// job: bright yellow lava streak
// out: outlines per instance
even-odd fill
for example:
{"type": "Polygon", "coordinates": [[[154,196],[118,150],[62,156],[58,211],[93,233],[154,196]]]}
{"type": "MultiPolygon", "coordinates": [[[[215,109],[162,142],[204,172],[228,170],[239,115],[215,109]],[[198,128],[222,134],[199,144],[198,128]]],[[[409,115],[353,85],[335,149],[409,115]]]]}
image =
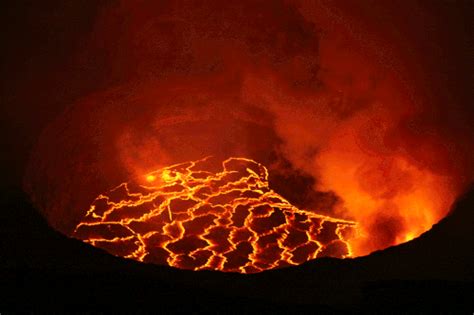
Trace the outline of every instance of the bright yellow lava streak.
{"type": "Polygon", "coordinates": [[[208,269],[228,272],[251,273],[292,265],[297,265],[309,260],[324,256],[345,257],[351,256],[351,249],[347,241],[355,229],[355,223],[317,214],[311,211],[299,209],[291,204],[284,198],[269,188],[267,168],[251,159],[231,157],[218,165],[218,169],[213,169],[209,158],[173,165],[145,175],[146,185],[136,182],[124,183],[96,198],[74,231],[74,236],[115,255],[140,261],[167,265],[185,269],[199,270],[208,269]]]}

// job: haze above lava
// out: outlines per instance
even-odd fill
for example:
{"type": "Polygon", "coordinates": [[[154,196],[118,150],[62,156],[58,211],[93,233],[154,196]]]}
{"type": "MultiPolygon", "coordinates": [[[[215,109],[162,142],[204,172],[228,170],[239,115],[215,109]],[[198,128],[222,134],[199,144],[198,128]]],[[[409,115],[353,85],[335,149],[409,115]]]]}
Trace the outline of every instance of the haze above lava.
{"type": "MultiPolygon", "coordinates": [[[[458,107],[438,102],[429,73],[422,71],[423,56],[408,52],[403,38],[397,37],[389,28],[359,16],[353,6],[335,2],[240,1],[236,4],[210,0],[199,6],[190,3],[123,0],[113,4],[104,5],[86,42],[73,58],[77,65],[90,70],[101,89],[79,99],[44,130],[31,156],[30,164],[24,180],[26,190],[53,227],[72,237],[97,196],[120,184],[173,164],[198,160],[211,155],[222,161],[234,156],[256,161],[268,169],[269,183],[275,182],[274,192],[286,207],[358,224],[360,234],[347,240],[355,257],[413,239],[428,229],[447,214],[453,201],[473,179],[473,136],[458,107]]],[[[142,252],[127,252],[121,256],[145,257],[142,252]]],[[[317,248],[305,258],[316,258],[317,248]]],[[[179,213],[194,208],[183,205],[179,213]]],[[[309,232],[308,240],[318,235],[309,232]]],[[[214,269],[224,269],[217,263],[214,269]]],[[[157,248],[165,246],[158,241],[157,248]]]]}

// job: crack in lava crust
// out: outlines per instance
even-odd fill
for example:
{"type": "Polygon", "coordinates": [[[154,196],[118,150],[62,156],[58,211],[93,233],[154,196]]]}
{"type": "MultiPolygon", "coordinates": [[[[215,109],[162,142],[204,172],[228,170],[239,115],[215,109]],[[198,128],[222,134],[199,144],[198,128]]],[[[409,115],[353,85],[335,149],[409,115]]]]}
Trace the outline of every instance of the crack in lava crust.
{"type": "Polygon", "coordinates": [[[329,256],[345,258],[352,255],[348,239],[356,229],[355,222],[337,219],[297,208],[281,196],[269,188],[267,168],[248,158],[229,158],[212,169],[210,156],[200,160],[173,165],[145,175],[142,182],[138,181],[122,184],[95,199],[84,217],[74,230],[73,236],[115,255],[140,261],[168,265],[184,269],[201,270],[205,269],[229,272],[252,273],[301,263],[318,257],[329,256]]]}

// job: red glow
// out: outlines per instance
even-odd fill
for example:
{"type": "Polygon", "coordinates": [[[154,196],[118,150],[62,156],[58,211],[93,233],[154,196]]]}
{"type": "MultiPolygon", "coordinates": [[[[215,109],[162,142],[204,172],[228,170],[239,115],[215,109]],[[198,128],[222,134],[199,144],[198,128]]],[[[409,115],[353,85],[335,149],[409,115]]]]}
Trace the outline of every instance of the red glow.
{"type": "MultiPolygon", "coordinates": [[[[474,148],[472,138],[448,105],[436,103],[436,92],[429,85],[430,75],[418,66],[425,58],[410,52],[404,40],[378,20],[370,21],[358,7],[347,2],[303,1],[296,3],[259,1],[210,1],[199,7],[190,3],[122,0],[116,5],[105,6],[83,51],[77,54],[78,64],[93,68],[98,59],[107,89],[80,99],[44,132],[35,151],[26,181],[28,190],[53,226],[67,234],[78,237],[117,255],[143,261],[153,261],[189,269],[213,269],[226,271],[255,272],[320,257],[326,251],[337,257],[359,256],[411,240],[427,230],[447,214],[452,203],[473,178],[472,159],[474,148]],[[243,184],[242,191],[257,194],[256,199],[234,196],[222,204],[222,214],[213,208],[204,214],[223,221],[215,225],[234,231],[228,221],[240,203],[260,203],[276,209],[285,208],[285,224],[274,226],[278,233],[278,253],[270,261],[256,257],[270,252],[256,244],[263,234],[253,234],[245,261],[229,268],[223,257],[235,251],[238,244],[227,235],[217,241],[206,239],[213,224],[208,224],[194,240],[200,245],[182,256],[171,248],[184,237],[191,237],[181,225],[194,217],[198,208],[183,205],[177,213],[157,204],[147,210],[159,209],[171,214],[159,222],[156,230],[149,224],[142,232],[129,227],[131,215],[112,219],[96,212],[99,208],[90,208],[111,199],[110,194],[120,191],[118,203],[107,203],[110,216],[119,215],[123,202],[138,207],[148,203],[150,194],[190,201],[195,193],[177,191],[164,194],[160,185],[180,184],[188,189],[198,184],[206,187],[210,182],[154,170],[172,170],[175,163],[198,160],[209,154],[221,162],[230,157],[240,157],[259,169],[255,176],[245,170],[227,184],[243,184]],[[320,221],[304,228],[307,239],[291,246],[280,246],[289,233],[295,212],[345,227],[356,223],[358,233],[343,235],[335,228],[329,240],[344,245],[332,252],[320,238],[320,221]],[[287,189],[294,196],[302,196],[300,205],[267,185],[266,167],[271,175],[302,174],[313,181],[287,189]],[[120,232],[125,234],[114,241],[84,230],[87,224],[120,232]],[[314,246],[303,259],[296,259],[292,251],[306,244],[314,246]],[[309,200],[315,194],[334,194],[334,201],[309,200]],[[157,238],[155,245],[158,259],[150,258],[151,238],[157,238]],[[196,250],[207,250],[208,259],[195,257],[196,250]],[[268,190],[278,201],[265,200],[268,190]],[[227,242],[227,249],[212,249],[227,242]],[[125,183],[111,191],[119,183],[125,183]]],[[[206,172],[210,181],[222,175],[221,170],[206,172]]],[[[225,193],[218,189],[210,193],[220,195],[225,193]]],[[[137,221],[149,222],[146,215],[137,221]]]]}

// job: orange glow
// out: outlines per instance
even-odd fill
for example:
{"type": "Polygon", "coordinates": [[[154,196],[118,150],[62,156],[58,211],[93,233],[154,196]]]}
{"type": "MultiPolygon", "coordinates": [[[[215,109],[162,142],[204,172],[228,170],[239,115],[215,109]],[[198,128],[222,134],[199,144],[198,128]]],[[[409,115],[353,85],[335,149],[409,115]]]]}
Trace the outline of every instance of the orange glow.
{"type": "Polygon", "coordinates": [[[157,178],[153,175],[148,175],[147,174],[146,179],[148,182],[152,182],[157,178]]]}
{"type": "Polygon", "coordinates": [[[341,257],[351,256],[351,247],[346,241],[356,230],[354,222],[320,215],[308,210],[297,209],[268,186],[268,172],[264,166],[252,160],[244,158],[228,158],[217,168],[212,166],[212,159],[206,157],[202,160],[173,165],[146,175],[149,182],[160,176],[164,182],[157,185],[140,185],[136,183],[124,183],[105,194],[98,196],[74,231],[74,236],[115,255],[142,261],[195,270],[209,269],[229,272],[252,273],[292,265],[297,265],[314,258],[326,256],[341,257]]]}
{"type": "Polygon", "coordinates": [[[93,62],[77,69],[96,69],[96,61],[103,62],[103,86],[99,85],[96,92],[81,97],[44,131],[31,155],[31,161],[25,174],[25,189],[53,228],[121,257],[194,270],[205,269],[249,273],[298,264],[317,257],[330,256],[342,258],[366,255],[416,238],[447,215],[453,202],[474,179],[474,142],[470,120],[464,120],[463,105],[448,88],[444,89],[433,80],[444,72],[425,63],[425,51],[418,55],[393,24],[348,1],[282,1],[211,1],[202,7],[186,2],[135,1],[121,0],[121,5],[104,8],[86,45],[89,49],[78,59],[93,62]],[[232,218],[246,213],[241,227],[232,218]],[[269,219],[268,231],[259,226],[269,219]],[[216,158],[198,160],[210,154],[216,158]]]}
{"type": "MultiPolygon", "coordinates": [[[[344,201],[335,209],[335,213],[352,219],[359,223],[360,235],[350,241],[355,256],[365,255],[374,251],[411,240],[428,230],[447,213],[456,195],[451,185],[449,176],[437,174],[428,168],[417,165],[415,161],[409,160],[405,154],[378,142],[376,148],[370,146],[381,140],[373,140],[377,135],[364,133],[364,127],[373,116],[381,114],[377,112],[356,117],[339,128],[329,140],[327,147],[318,156],[314,162],[320,171],[319,189],[333,191],[344,201]],[[369,140],[361,138],[370,136],[374,137],[369,140]]],[[[382,120],[381,125],[389,125],[393,117],[382,120]]],[[[437,147],[430,154],[437,155],[437,147]]]]}

